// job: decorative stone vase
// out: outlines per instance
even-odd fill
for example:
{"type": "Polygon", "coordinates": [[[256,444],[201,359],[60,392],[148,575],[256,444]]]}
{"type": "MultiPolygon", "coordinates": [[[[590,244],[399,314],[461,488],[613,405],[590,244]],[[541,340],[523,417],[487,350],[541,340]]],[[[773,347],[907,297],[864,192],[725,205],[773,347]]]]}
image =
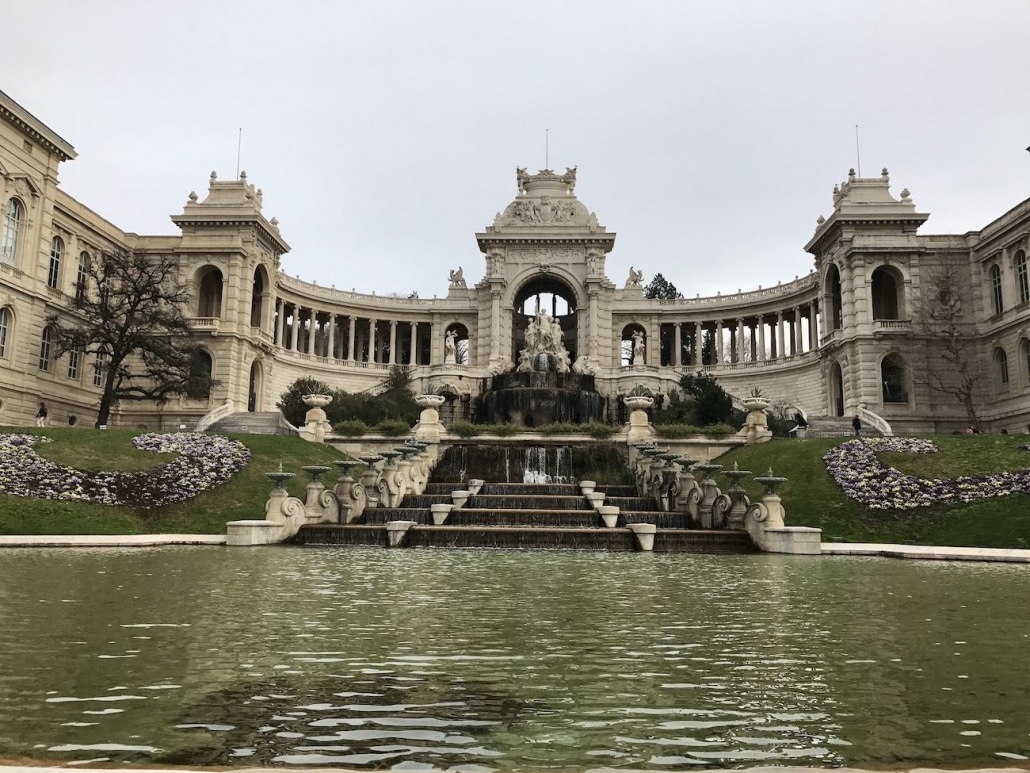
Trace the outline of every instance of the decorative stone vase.
{"type": "Polygon", "coordinates": [[[603,504],[607,495],[602,492],[593,492],[586,495],[586,497],[590,502],[592,507],[597,508],[603,504]]]}
{"type": "Polygon", "coordinates": [[[596,482],[589,480],[584,480],[579,482],[581,493],[585,496],[593,493],[596,487],[596,482]]]}
{"type": "Polygon", "coordinates": [[[650,440],[654,434],[653,429],[650,425],[646,411],[654,405],[654,399],[647,396],[635,396],[631,395],[623,398],[624,403],[630,412],[629,419],[629,428],[627,442],[631,444],[650,440]]]}
{"type": "Polygon", "coordinates": [[[441,526],[446,522],[447,518],[454,506],[452,504],[440,503],[438,504],[432,504],[430,507],[434,525],[441,526]]]}
{"type": "Polygon", "coordinates": [[[305,416],[305,424],[300,435],[305,439],[314,442],[324,442],[325,435],[332,429],[327,419],[324,409],[333,399],[332,395],[310,394],[302,397],[303,402],[310,407],[305,416]]]}
{"type": "Polygon", "coordinates": [[[415,397],[416,404],[422,409],[419,420],[414,429],[415,438],[424,441],[438,442],[440,434],[443,430],[438,411],[445,401],[445,397],[441,395],[429,394],[422,394],[415,397]]]}
{"type": "Polygon", "coordinates": [[[747,444],[753,444],[767,440],[772,436],[767,425],[766,411],[770,404],[770,400],[763,397],[750,396],[742,400],[743,405],[749,412],[746,418],[745,425],[739,433],[745,436],[747,444]]]}
{"type": "Polygon", "coordinates": [[[618,506],[598,506],[597,510],[607,528],[615,528],[621,511],[618,506]]]}

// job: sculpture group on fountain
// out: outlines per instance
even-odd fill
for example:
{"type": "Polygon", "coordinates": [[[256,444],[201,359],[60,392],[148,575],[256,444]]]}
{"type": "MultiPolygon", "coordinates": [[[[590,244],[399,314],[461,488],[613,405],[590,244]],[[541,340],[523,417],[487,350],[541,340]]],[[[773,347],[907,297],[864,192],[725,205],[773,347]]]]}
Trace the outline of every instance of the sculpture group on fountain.
{"type": "Polygon", "coordinates": [[[546,310],[538,308],[535,315],[528,324],[525,334],[525,348],[520,352],[517,370],[521,372],[542,371],[566,373],[570,371],[570,356],[563,344],[563,331],[559,321],[548,314],[546,310]]]}

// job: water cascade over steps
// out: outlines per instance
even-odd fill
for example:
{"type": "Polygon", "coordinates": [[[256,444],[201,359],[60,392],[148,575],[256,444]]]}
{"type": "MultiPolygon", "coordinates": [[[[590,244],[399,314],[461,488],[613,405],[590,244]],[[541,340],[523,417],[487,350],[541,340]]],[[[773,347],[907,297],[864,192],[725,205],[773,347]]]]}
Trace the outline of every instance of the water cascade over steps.
{"type": "MultiPolygon", "coordinates": [[[[579,487],[576,473],[599,468],[596,450],[587,460],[583,449],[556,444],[525,446],[477,444],[462,444],[447,449],[421,495],[407,495],[399,507],[368,507],[356,523],[306,525],[301,528],[295,541],[307,546],[390,546],[389,523],[410,522],[399,544],[404,547],[632,551],[641,549],[641,543],[632,527],[642,524],[654,524],[654,552],[745,552],[755,549],[746,531],[693,529],[687,512],[662,512],[652,498],[639,496],[634,485],[598,485],[593,493],[603,495],[604,506],[617,509],[617,518],[607,527],[597,507],[579,487]],[[484,481],[459,507],[454,507],[453,491],[469,491],[469,481],[484,481]],[[435,523],[433,506],[451,506],[442,525],[435,523]]],[[[613,464],[626,469],[626,461],[614,446],[609,446],[613,464]]]]}

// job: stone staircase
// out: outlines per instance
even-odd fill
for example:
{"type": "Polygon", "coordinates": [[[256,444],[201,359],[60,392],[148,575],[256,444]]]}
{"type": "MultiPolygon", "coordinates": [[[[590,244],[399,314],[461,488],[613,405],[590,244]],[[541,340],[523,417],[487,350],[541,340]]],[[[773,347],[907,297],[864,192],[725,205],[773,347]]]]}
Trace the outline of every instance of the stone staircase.
{"type": "Polygon", "coordinates": [[[296,435],[297,431],[285,418],[280,411],[274,412],[235,412],[221,419],[208,427],[207,432],[273,435],[296,435]]]}
{"type": "Polygon", "coordinates": [[[421,495],[408,495],[398,508],[368,508],[356,523],[304,525],[299,531],[295,542],[310,546],[389,546],[386,524],[392,521],[410,521],[416,523],[405,534],[403,547],[633,551],[639,548],[630,524],[651,523],[657,527],[653,547],[654,552],[733,553],[749,552],[756,548],[745,531],[692,529],[688,513],[659,511],[651,498],[639,497],[633,486],[598,486],[595,491],[606,493],[605,504],[621,508],[615,528],[606,528],[601,517],[575,484],[487,483],[459,509],[451,510],[444,525],[434,525],[430,505],[452,503],[451,491],[466,488],[458,482],[430,481],[421,495]]]}

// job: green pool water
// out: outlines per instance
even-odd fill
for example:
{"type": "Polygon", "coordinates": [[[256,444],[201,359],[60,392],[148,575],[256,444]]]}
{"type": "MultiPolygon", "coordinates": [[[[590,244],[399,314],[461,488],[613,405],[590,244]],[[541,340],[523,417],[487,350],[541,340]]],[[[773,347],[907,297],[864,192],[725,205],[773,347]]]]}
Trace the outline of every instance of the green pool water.
{"type": "Polygon", "coordinates": [[[251,549],[7,550],[0,554],[0,756],[68,761],[105,760],[155,764],[296,765],[459,770],[628,767],[660,770],[756,765],[855,766],[984,764],[1030,758],[1030,567],[845,558],[274,548],[251,549]]]}

